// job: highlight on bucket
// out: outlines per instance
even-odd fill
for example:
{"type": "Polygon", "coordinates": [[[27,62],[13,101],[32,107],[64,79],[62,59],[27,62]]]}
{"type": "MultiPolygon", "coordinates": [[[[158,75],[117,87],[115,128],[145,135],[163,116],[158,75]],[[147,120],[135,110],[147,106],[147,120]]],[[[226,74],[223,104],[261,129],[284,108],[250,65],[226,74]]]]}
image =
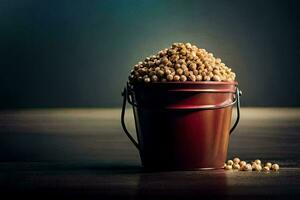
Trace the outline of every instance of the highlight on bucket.
{"type": "Polygon", "coordinates": [[[138,62],[131,71],[129,79],[123,92],[123,104],[121,116],[121,121],[124,131],[129,138],[139,151],[143,167],[149,170],[180,170],[213,169],[222,168],[226,159],[229,140],[229,135],[235,130],[240,118],[240,100],[241,92],[238,88],[238,84],[235,80],[236,76],[234,72],[222,62],[220,58],[215,58],[213,54],[208,52],[189,43],[174,43],[171,47],[160,51],[155,55],[146,57],[144,61],[138,62]],[[126,104],[127,100],[132,105],[134,116],[137,135],[137,142],[127,130],[124,120],[126,104]],[[235,103],[237,104],[237,117],[232,127],[231,126],[232,109],[235,103]]]}

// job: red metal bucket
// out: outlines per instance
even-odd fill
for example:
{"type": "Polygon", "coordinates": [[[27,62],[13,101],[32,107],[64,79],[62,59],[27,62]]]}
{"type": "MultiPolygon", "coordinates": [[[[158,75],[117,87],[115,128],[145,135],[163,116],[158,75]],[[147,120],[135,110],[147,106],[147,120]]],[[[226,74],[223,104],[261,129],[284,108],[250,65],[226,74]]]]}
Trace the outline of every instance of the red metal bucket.
{"type": "Polygon", "coordinates": [[[163,83],[155,83],[131,85],[127,84],[127,86],[122,94],[124,97],[121,117],[122,127],[127,135],[139,151],[143,166],[147,169],[156,170],[182,170],[205,169],[210,168],[214,169],[223,167],[226,158],[229,139],[230,134],[238,124],[240,112],[239,111],[239,97],[241,93],[237,87],[237,82],[165,82],[163,83]],[[124,120],[126,100],[133,106],[138,142],[130,135],[125,125],[124,120]],[[232,108],[237,101],[237,119],[232,128],[230,129],[231,124],[232,108]]]}

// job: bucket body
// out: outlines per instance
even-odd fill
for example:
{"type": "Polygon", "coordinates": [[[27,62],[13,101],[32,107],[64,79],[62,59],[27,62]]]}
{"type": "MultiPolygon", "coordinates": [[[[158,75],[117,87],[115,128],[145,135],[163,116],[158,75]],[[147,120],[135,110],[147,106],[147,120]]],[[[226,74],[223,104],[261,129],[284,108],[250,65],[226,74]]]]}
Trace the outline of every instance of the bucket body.
{"type": "Polygon", "coordinates": [[[155,83],[135,85],[131,87],[131,95],[140,154],[143,166],[147,169],[172,170],[180,169],[187,170],[213,168],[222,168],[226,159],[229,140],[229,132],[231,124],[232,108],[236,94],[237,82],[186,82],[182,83],[170,82],[164,83],[155,83]]]}

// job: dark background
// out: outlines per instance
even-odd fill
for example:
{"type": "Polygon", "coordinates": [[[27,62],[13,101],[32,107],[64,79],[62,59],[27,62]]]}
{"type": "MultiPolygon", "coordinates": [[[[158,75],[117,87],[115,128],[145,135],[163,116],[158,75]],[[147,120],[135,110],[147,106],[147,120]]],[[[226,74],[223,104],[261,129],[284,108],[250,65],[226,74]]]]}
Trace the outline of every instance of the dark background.
{"type": "Polygon", "coordinates": [[[141,59],[171,45],[172,42],[190,42],[213,53],[220,58],[237,73],[237,78],[244,93],[242,102],[243,106],[300,106],[300,90],[299,84],[300,68],[299,64],[300,53],[299,4],[294,1],[237,1],[164,1],[160,0],[138,1],[127,0],[123,1],[69,1],[65,0],[55,1],[34,1],[0,0],[0,94],[1,108],[55,107],[116,107],[121,105],[121,98],[120,94],[132,66],[141,59]]]}

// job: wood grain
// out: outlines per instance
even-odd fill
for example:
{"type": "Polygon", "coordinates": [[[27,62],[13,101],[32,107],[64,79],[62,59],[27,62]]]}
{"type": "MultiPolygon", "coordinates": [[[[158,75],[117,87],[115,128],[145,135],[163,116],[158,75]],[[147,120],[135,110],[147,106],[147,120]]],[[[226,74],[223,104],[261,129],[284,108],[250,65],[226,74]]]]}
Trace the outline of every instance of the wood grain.
{"type": "MultiPolygon", "coordinates": [[[[243,108],[240,123],[237,130],[231,135],[228,157],[238,156],[249,161],[258,158],[264,161],[278,162],[282,168],[278,173],[232,172],[220,170],[207,171],[163,172],[149,173],[143,171],[140,165],[139,154],[123,132],[120,125],[120,109],[55,109],[0,111],[0,190],[3,195],[24,195],[40,198],[57,198],[61,197],[110,199],[114,198],[131,199],[151,199],[155,198],[174,199],[187,199],[216,198],[216,196],[223,196],[227,198],[242,197],[261,199],[275,198],[280,200],[282,196],[295,196],[300,195],[299,187],[300,183],[300,109],[276,108],[243,108]]],[[[127,110],[127,123],[131,132],[134,133],[133,118],[131,110],[127,110]]]]}

